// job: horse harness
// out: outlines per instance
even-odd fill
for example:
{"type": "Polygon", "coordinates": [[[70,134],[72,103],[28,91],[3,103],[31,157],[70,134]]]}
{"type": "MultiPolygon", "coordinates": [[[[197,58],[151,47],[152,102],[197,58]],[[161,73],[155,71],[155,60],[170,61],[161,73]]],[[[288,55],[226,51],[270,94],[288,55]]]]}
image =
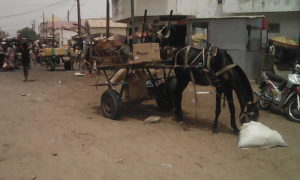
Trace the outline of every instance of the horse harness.
{"type": "MultiPolygon", "coordinates": [[[[205,74],[209,73],[210,72],[214,74],[217,77],[224,73],[225,72],[237,66],[235,65],[237,64],[231,64],[227,65],[215,73],[213,71],[211,68],[211,59],[216,56],[218,52],[218,48],[217,48],[212,45],[210,45],[210,46],[207,50],[204,48],[200,51],[196,57],[194,58],[190,64],[188,64],[188,58],[191,47],[197,49],[199,49],[198,48],[191,46],[187,46],[181,49],[176,53],[175,58],[175,67],[178,66],[177,61],[177,57],[179,53],[185,50],[184,64],[184,68],[192,67],[195,65],[201,68],[203,72],[207,72],[205,74]],[[202,57],[200,60],[199,57],[202,57]]],[[[213,85],[209,77],[207,77],[207,79],[211,85],[213,85]]],[[[192,82],[194,78],[193,76],[192,76],[191,77],[192,82]]]]}

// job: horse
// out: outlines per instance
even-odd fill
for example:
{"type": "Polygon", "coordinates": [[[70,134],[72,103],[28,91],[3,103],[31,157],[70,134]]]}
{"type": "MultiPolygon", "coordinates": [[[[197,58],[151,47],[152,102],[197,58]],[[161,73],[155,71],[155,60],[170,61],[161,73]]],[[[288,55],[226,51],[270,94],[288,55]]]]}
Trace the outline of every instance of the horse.
{"type": "Polygon", "coordinates": [[[183,118],[181,103],[182,101],[182,93],[190,81],[196,84],[204,86],[212,85],[216,87],[216,100],[215,119],[213,125],[213,133],[219,133],[218,119],[221,112],[221,101],[222,93],[226,97],[230,112],[231,120],[231,126],[236,134],[239,132],[235,119],[235,110],[233,98],[233,91],[235,92],[239,101],[241,111],[239,116],[241,124],[252,121],[257,121],[259,113],[258,108],[254,102],[253,91],[246,75],[242,69],[237,65],[233,64],[233,60],[226,50],[224,50],[208,45],[205,49],[200,49],[188,46],[177,51],[173,59],[176,68],[174,69],[177,80],[176,86],[173,92],[173,96],[176,116],[178,122],[183,125],[183,127],[186,131],[187,127],[183,118]]]}

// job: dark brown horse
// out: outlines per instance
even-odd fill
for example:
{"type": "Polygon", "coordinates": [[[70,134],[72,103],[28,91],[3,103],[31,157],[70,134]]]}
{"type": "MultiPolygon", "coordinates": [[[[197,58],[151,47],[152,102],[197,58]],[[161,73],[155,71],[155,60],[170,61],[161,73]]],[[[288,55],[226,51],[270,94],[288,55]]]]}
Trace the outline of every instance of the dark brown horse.
{"type": "Polygon", "coordinates": [[[218,120],[221,110],[221,98],[223,93],[227,99],[231,117],[231,126],[236,134],[238,130],[235,120],[235,110],[233,98],[233,91],[235,92],[239,101],[241,110],[240,119],[241,124],[250,121],[256,121],[259,113],[257,107],[253,102],[253,91],[247,77],[241,68],[233,63],[231,56],[224,50],[223,50],[210,46],[204,49],[199,49],[192,47],[186,48],[179,50],[174,58],[175,64],[175,72],[177,80],[176,88],[173,93],[174,98],[175,112],[177,119],[180,123],[185,124],[183,117],[181,104],[182,100],[182,93],[190,81],[192,81],[199,85],[205,86],[212,85],[216,87],[216,101],[215,120],[213,126],[213,132],[218,132],[218,120]]]}

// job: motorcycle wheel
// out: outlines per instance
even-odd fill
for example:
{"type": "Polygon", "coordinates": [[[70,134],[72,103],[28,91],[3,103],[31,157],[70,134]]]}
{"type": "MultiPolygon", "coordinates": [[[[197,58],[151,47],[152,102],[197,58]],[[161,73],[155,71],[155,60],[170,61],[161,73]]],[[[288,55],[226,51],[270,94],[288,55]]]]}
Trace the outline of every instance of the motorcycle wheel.
{"type": "Polygon", "coordinates": [[[267,110],[269,108],[270,104],[268,100],[264,97],[262,96],[266,93],[267,89],[265,86],[261,88],[260,92],[261,96],[259,100],[259,108],[263,110],[267,110]]]}
{"type": "Polygon", "coordinates": [[[297,105],[297,99],[296,97],[292,97],[288,102],[286,105],[285,110],[286,114],[290,120],[296,122],[300,123],[300,110],[298,110],[297,105]]]}

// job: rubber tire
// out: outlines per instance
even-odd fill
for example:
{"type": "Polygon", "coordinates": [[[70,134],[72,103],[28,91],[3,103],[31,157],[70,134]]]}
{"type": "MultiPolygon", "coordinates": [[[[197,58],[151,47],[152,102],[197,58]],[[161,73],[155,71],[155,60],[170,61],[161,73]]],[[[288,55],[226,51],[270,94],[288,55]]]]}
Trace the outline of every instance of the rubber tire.
{"type": "MultiPolygon", "coordinates": [[[[270,105],[266,106],[263,106],[261,100],[261,96],[259,99],[258,105],[259,109],[264,110],[268,110],[268,109],[270,105]]],[[[265,86],[263,86],[260,91],[261,94],[265,94],[263,93],[265,92],[267,87],[265,86]]]]}
{"type": "Polygon", "coordinates": [[[64,63],[64,67],[65,71],[70,71],[71,69],[71,61],[65,61],[64,63]]]}
{"type": "Polygon", "coordinates": [[[54,71],[55,69],[55,64],[53,62],[49,61],[48,63],[47,61],[47,70],[50,71],[54,71]]]}
{"type": "Polygon", "coordinates": [[[298,119],[290,115],[290,112],[292,115],[291,111],[291,107],[295,101],[296,103],[297,101],[297,100],[296,96],[293,96],[287,103],[285,107],[285,112],[287,116],[290,120],[295,122],[300,123],[300,116],[298,119]]]}
{"type": "Polygon", "coordinates": [[[172,99],[172,93],[170,87],[165,83],[161,83],[157,88],[155,98],[157,104],[160,110],[167,112],[171,111],[173,109],[174,105],[174,103],[172,99]]]}
{"type": "Polygon", "coordinates": [[[103,116],[110,119],[116,120],[120,118],[122,112],[122,108],[123,104],[119,93],[116,91],[112,89],[108,89],[103,92],[103,93],[100,100],[101,104],[101,108],[103,116]]]}
{"type": "Polygon", "coordinates": [[[52,56],[52,58],[55,63],[56,64],[60,64],[60,58],[56,56],[52,56]]]}

